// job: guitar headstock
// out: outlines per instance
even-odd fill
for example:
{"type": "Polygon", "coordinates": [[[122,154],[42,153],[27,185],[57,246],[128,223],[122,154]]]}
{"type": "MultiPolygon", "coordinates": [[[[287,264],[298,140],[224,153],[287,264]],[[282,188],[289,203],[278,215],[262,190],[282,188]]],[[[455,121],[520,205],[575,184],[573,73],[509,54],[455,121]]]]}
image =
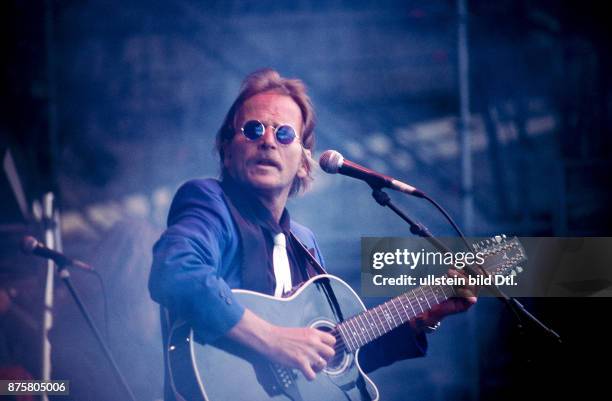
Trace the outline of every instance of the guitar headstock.
{"type": "Polygon", "coordinates": [[[475,252],[481,252],[484,258],[484,262],[482,268],[492,275],[516,275],[522,272],[523,268],[519,265],[527,260],[526,252],[517,237],[509,239],[504,235],[497,235],[485,240],[481,241],[473,245],[475,252]]]}

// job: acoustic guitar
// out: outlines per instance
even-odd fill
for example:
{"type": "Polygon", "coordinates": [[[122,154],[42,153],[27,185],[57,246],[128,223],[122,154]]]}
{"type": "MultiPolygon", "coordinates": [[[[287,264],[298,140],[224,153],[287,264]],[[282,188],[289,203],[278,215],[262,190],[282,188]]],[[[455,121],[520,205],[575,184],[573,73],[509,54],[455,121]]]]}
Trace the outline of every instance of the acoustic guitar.
{"type": "MultiPolygon", "coordinates": [[[[358,359],[359,348],[389,332],[456,294],[454,286],[419,286],[367,311],[359,296],[347,283],[332,275],[325,274],[312,277],[288,298],[278,298],[246,290],[233,290],[239,302],[264,319],[276,325],[288,327],[313,327],[330,333],[336,337],[335,356],[313,381],[308,381],[299,370],[287,368],[271,362],[256,352],[235,342],[223,339],[209,344],[202,343],[186,321],[178,319],[169,328],[166,355],[171,385],[178,401],[277,401],[370,401],[380,399],[376,385],[361,371],[358,359]]],[[[525,252],[517,238],[507,239],[497,236],[478,249],[484,256],[483,268],[488,274],[501,275],[517,274],[521,269],[518,265],[526,260],[525,252]]]]}

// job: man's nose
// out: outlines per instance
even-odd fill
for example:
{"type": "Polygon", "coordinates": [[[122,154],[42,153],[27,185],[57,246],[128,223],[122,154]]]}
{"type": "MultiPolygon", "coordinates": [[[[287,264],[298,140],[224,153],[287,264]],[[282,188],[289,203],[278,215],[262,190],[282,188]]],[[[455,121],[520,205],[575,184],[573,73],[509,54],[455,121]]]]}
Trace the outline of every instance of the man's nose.
{"type": "Polygon", "coordinates": [[[266,126],[265,129],[263,137],[261,139],[261,144],[262,146],[271,147],[276,147],[276,141],[275,137],[274,128],[273,126],[266,126]]]}

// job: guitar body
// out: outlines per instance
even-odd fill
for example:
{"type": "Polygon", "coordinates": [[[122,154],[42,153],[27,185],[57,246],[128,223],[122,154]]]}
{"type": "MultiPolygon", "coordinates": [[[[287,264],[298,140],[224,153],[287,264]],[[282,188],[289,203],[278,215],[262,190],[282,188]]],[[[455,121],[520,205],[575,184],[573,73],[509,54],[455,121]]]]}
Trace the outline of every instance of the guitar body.
{"type": "MultiPolygon", "coordinates": [[[[170,329],[166,354],[172,386],[178,400],[195,401],[262,401],[266,400],[319,401],[366,401],[378,400],[378,390],[366,375],[362,372],[357,360],[357,353],[340,352],[313,381],[309,381],[296,369],[288,369],[275,364],[249,349],[231,341],[220,340],[212,344],[202,344],[186,322],[176,321],[170,329]]],[[[281,299],[245,290],[234,290],[235,294],[240,303],[264,319],[276,325],[288,327],[313,327],[329,331],[338,323],[365,311],[365,307],[355,292],[345,282],[331,275],[320,275],[311,279],[290,297],[281,299]]]]}

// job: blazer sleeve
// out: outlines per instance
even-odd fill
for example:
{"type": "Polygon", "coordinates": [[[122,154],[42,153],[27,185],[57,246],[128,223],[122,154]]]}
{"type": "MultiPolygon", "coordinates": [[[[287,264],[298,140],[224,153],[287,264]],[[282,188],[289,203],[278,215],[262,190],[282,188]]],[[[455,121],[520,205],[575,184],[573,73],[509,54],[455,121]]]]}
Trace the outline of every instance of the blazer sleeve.
{"type": "Polygon", "coordinates": [[[231,217],[222,197],[219,187],[214,185],[213,181],[199,180],[192,180],[183,185],[177,192],[171,206],[168,219],[168,227],[154,246],[153,251],[153,262],[149,282],[149,288],[152,299],[190,322],[201,338],[207,342],[211,342],[227,333],[241,319],[245,308],[238,303],[225,280],[219,274],[222,262],[222,256],[230,241],[235,241],[232,235],[231,217]]]}

